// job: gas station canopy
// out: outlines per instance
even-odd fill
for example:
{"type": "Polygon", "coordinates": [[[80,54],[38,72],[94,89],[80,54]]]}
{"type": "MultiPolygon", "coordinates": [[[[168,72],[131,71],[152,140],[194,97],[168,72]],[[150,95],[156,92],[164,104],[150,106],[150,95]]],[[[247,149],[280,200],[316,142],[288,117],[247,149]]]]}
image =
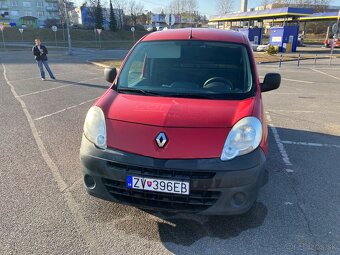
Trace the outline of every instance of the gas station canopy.
{"type": "Polygon", "coordinates": [[[214,22],[235,21],[259,20],[272,19],[281,18],[296,17],[300,17],[309,16],[313,13],[313,9],[307,8],[301,8],[283,7],[285,8],[280,8],[270,9],[255,11],[247,12],[233,13],[229,13],[223,16],[213,17],[208,21],[210,22],[214,22]]]}
{"type": "Polygon", "coordinates": [[[315,13],[309,16],[305,17],[302,17],[298,20],[303,21],[318,21],[322,20],[337,19],[338,15],[338,12],[326,12],[322,13],[315,13]]]}

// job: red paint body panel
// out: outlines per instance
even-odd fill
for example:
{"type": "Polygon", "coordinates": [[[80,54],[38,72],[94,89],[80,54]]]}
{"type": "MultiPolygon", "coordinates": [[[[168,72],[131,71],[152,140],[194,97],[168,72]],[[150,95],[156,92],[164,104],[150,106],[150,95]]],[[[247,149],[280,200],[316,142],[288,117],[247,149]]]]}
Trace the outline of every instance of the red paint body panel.
{"type": "MultiPolygon", "coordinates": [[[[216,29],[192,29],[192,37],[190,40],[219,41],[217,42],[229,42],[243,44],[247,44],[248,40],[241,33],[233,31],[220,30],[216,29]]],[[[148,35],[141,40],[143,41],[167,40],[189,40],[191,30],[190,28],[187,29],[171,30],[155,32],[148,35]]]]}
{"type": "Polygon", "coordinates": [[[113,120],[107,120],[107,129],[109,130],[107,140],[109,146],[123,151],[145,156],[164,159],[175,159],[213,158],[220,157],[226,137],[230,129],[226,128],[184,128],[164,127],[150,126],[141,124],[131,123],[113,120]],[[164,148],[160,149],[155,142],[155,138],[161,130],[165,132],[169,141],[164,148]]]}
{"type": "Polygon", "coordinates": [[[174,158],[179,159],[202,158],[216,158],[220,157],[224,143],[231,128],[238,120],[247,116],[252,116],[254,105],[254,98],[236,101],[226,100],[210,100],[177,98],[151,97],[121,94],[111,90],[102,98],[96,104],[102,108],[107,119],[107,145],[109,147],[136,154],[151,157],[167,159],[174,158]],[[161,130],[167,134],[169,141],[165,148],[161,149],[156,146],[155,138],[161,130]]]}
{"type": "Polygon", "coordinates": [[[196,128],[203,127],[231,127],[241,118],[252,115],[254,99],[250,98],[245,100],[208,100],[200,99],[178,98],[160,97],[119,94],[112,89],[106,96],[109,102],[107,103],[101,102],[100,105],[104,111],[106,118],[114,120],[164,127],[192,127],[196,128]]]}

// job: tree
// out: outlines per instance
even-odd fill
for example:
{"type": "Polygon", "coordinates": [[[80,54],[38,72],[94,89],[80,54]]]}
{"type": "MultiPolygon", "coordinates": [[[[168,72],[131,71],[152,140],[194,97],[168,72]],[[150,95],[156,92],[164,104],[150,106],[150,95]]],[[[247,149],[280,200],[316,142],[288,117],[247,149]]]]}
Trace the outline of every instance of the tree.
{"type": "Polygon", "coordinates": [[[172,0],[169,5],[167,9],[168,9],[167,11],[173,14],[179,14],[177,15],[184,14],[194,14],[198,9],[198,1],[196,0],[172,0]]]}
{"type": "Polygon", "coordinates": [[[75,8],[74,3],[71,1],[68,0],[58,1],[58,8],[60,19],[58,23],[55,19],[45,21],[46,26],[49,27],[53,25],[57,25],[59,23],[62,27],[63,37],[63,41],[65,41],[65,30],[64,30],[66,22],[66,14],[67,16],[69,12],[72,12],[75,8]],[[67,14],[65,12],[64,2],[65,2],[67,10],[67,14]]]}
{"type": "Polygon", "coordinates": [[[117,23],[114,11],[113,9],[112,0],[110,0],[110,30],[114,32],[117,30],[117,23]]]}
{"type": "Polygon", "coordinates": [[[176,15],[180,15],[181,19],[181,23],[193,23],[198,21],[199,20],[198,9],[198,1],[196,0],[172,0],[167,8],[166,13],[171,13],[176,15]]]}
{"type": "Polygon", "coordinates": [[[95,27],[98,29],[103,29],[104,20],[103,15],[103,10],[101,5],[100,0],[98,0],[97,3],[97,5],[95,11],[95,18],[96,22],[95,27]]]}
{"type": "Polygon", "coordinates": [[[221,15],[225,15],[223,14],[230,13],[233,9],[233,0],[218,0],[217,3],[217,12],[221,15]]]}
{"type": "Polygon", "coordinates": [[[128,6],[128,10],[130,14],[131,20],[134,26],[138,25],[137,24],[137,22],[138,16],[139,16],[143,14],[143,10],[144,8],[143,4],[140,3],[133,0],[130,0],[128,6]]]}
{"type": "Polygon", "coordinates": [[[268,0],[262,0],[261,2],[261,6],[264,6],[265,10],[267,5],[272,3],[274,1],[268,0]]]}
{"type": "Polygon", "coordinates": [[[124,28],[125,21],[125,17],[124,12],[126,12],[127,7],[126,0],[113,0],[112,2],[114,7],[117,9],[118,9],[117,20],[117,28],[123,30],[124,28]]]}

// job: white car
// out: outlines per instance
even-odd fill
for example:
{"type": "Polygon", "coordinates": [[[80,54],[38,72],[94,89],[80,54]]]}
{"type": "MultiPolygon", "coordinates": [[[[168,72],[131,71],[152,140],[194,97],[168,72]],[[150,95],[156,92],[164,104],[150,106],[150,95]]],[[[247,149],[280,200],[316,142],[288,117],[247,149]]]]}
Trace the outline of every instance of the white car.
{"type": "Polygon", "coordinates": [[[149,32],[151,32],[156,30],[153,26],[149,26],[145,29],[149,32]]]}
{"type": "Polygon", "coordinates": [[[257,46],[256,51],[261,52],[267,51],[269,44],[265,45],[258,45],[258,48],[257,46]]]}

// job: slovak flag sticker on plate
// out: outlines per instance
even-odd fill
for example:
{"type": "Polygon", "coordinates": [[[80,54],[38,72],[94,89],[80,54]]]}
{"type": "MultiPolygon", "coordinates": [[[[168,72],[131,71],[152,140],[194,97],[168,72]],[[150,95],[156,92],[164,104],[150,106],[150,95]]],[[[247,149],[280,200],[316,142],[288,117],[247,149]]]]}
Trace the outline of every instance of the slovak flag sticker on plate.
{"type": "Polygon", "coordinates": [[[128,188],[132,188],[133,184],[133,180],[132,176],[127,176],[127,186],[128,188]]]}

